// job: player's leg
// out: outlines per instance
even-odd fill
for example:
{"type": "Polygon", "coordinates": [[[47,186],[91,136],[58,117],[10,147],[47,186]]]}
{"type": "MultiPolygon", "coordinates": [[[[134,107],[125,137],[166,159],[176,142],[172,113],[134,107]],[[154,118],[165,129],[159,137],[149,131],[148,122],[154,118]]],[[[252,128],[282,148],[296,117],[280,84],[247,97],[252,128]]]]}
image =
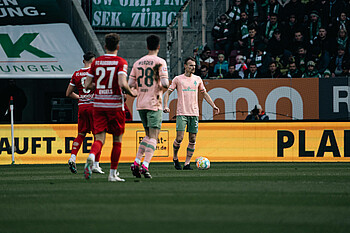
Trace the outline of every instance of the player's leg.
{"type": "Polygon", "coordinates": [[[178,159],[178,152],[180,148],[181,143],[183,139],[187,123],[187,119],[186,116],[177,116],[176,119],[176,137],[173,144],[173,160],[175,169],[180,170],[182,170],[182,168],[178,159]]]}
{"type": "MultiPolygon", "coordinates": [[[[99,164],[101,153],[102,147],[101,150],[95,155],[95,159],[93,163],[92,170],[93,174],[94,173],[104,174],[106,172],[103,172],[101,166],[100,168],[99,164]]],[[[95,136],[95,140],[96,142],[96,138],[95,136]]]]}
{"type": "Polygon", "coordinates": [[[92,166],[95,161],[95,158],[97,154],[101,152],[102,147],[105,141],[106,130],[108,127],[108,120],[104,112],[103,111],[99,111],[94,109],[93,113],[94,123],[93,121],[94,127],[95,140],[91,147],[90,153],[87,159],[87,161],[84,167],[84,175],[86,179],[90,178],[92,174],[92,166]]]}
{"type": "Polygon", "coordinates": [[[76,157],[81,146],[85,138],[86,134],[86,133],[90,132],[89,117],[88,113],[87,108],[79,108],[78,115],[78,135],[74,140],[72,145],[71,156],[68,162],[69,168],[71,172],[76,174],[77,173],[76,162],[76,157]]]}
{"type": "Polygon", "coordinates": [[[190,166],[190,162],[195,150],[196,137],[198,130],[198,117],[193,116],[189,116],[188,119],[188,123],[187,130],[189,133],[189,143],[187,149],[187,153],[185,162],[183,170],[192,170],[192,168],[190,166]]]}
{"type": "Polygon", "coordinates": [[[144,176],[146,178],[152,178],[152,177],[149,171],[149,165],[153,156],[157,146],[158,136],[161,128],[162,118],[162,110],[154,111],[149,110],[147,113],[147,125],[149,129],[149,139],[145,152],[145,157],[141,168],[140,171],[144,176]]]}
{"type": "Polygon", "coordinates": [[[76,156],[85,138],[86,133],[78,133],[78,135],[74,140],[72,145],[71,156],[68,162],[69,168],[71,172],[76,174],[77,173],[76,162],[76,156]]]}
{"type": "Polygon", "coordinates": [[[196,137],[196,133],[189,133],[189,143],[187,148],[187,152],[186,159],[184,165],[184,170],[192,170],[192,168],[190,166],[190,162],[195,150],[196,137]]]}
{"type": "Polygon", "coordinates": [[[114,182],[119,181],[124,182],[125,180],[119,177],[119,173],[117,170],[121,153],[122,141],[122,137],[124,133],[125,129],[125,115],[124,111],[112,111],[108,113],[108,117],[109,119],[107,132],[112,134],[113,136],[113,145],[111,155],[111,162],[110,173],[108,177],[108,181],[110,181],[114,182]]]}
{"type": "Polygon", "coordinates": [[[138,177],[136,178],[141,178],[140,169],[141,161],[142,157],[146,150],[147,145],[149,141],[149,129],[147,125],[147,110],[138,110],[144,128],[146,133],[146,135],[142,140],[140,144],[133,164],[131,164],[130,168],[132,172],[133,176],[138,177]]]}
{"type": "Polygon", "coordinates": [[[105,138],[106,132],[104,131],[101,132],[96,134],[95,137],[96,140],[94,142],[91,147],[90,153],[87,159],[86,163],[84,167],[84,175],[86,179],[89,179],[91,177],[92,173],[92,166],[95,161],[95,157],[99,152],[100,154],[103,145],[105,141],[105,138]]]}

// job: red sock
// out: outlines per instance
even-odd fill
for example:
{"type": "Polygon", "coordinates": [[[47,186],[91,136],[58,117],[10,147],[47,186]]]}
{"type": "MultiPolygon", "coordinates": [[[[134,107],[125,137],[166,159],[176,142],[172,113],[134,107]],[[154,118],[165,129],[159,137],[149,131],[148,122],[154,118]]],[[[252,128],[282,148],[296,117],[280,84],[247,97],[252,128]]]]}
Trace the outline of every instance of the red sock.
{"type": "Polygon", "coordinates": [[[119,162],[121,151],[121,143],[119,142],[113,142],[113,146],[111,154],[111,169],[117,169],[119,162]]]}
{"type": "Polygon", "coordinates": [[[73,142],[71,154],[77,155],[78,152],[81,146],[81,145],[85,138],[85,136],[78,134],[78,135],[74,140],[73,142]]]}
{"type": "MultiPolygon", "coordinates": [[[[100,161],[101,150],[95,155],[95,162],[99,162],[100,161]]],[[[102,149],[102,148],[101,148],[102,149]]]]}
{"type": "Polygon", "coordinates": [[[101,141],[97,140],[96,140],[91,147],[90,154],[94,154],[95,156],[101,153],[101,151],[103,144],[101,141]]]}

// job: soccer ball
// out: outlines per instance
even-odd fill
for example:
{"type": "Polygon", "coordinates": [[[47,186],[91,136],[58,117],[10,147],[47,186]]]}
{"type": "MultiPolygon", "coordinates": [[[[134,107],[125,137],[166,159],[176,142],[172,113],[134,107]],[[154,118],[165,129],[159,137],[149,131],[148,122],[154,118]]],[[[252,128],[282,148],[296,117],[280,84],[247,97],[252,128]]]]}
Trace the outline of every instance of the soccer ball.
{"type": "Polygon", "coordinates": [[[196,167],[201,170],[206,170],[210,168],[210,162],[208,158],[204,157],[198,157],[196,160],[196,167]]]}

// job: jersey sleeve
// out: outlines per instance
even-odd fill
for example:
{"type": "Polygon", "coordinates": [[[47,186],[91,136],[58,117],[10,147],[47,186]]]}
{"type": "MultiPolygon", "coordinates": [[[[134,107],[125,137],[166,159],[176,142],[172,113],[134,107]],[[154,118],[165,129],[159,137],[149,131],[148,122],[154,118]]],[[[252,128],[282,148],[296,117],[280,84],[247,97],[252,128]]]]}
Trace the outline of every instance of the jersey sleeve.
{"type": "Polygon", "coordinates": [[[167,64],[165,60],[163,59],[161,59],[161,62],[160,62],[162,66],[158,69],[160,69],[159,75],[160,77],[160,79],[167,78],[168,80],[168,75],[167,64]]]}
{"type": "Polygon", "coordinates": [[[198,88],[200,92],[206,92],[206,89],[202,80],[199,76],[198,78],[198,82],[199,82],[198,88]]]}
{"type": "Polygon", "coordinates": [[[175,90],[177,86],[177,82],[178,78],[176,76],[172,81],[170,86],[169,87],[170,90],[173,91],[175,90]]]}
{"type": "Polygon", "coordinates": [[[95,60],[94,60],[91,65],[90,69],[88,71],[87,75],[91,77],[94,77],[94,73],[96,68],[95,67],[95,60]]]}
{"type": "Polygon", "coordinates": [[[128,65],[126,60],[124,59],[122,59],[121,58],[120,63],[118,67],[118,75],[121,74],[125,74],[123,75],[127,76],[128,65]]]}
{"type": "Polygon", "coordinates": [[[77,85],[76,82],[76,73],[79,71],[75,71],[71,78],[70,83],[71,86],[76,86],[77,85]]]}
{"type": "Polygon", "coordinates": [[[136,79],[136,69],[135,64],[137,63],[134,63],[134,64],[131,71],[129,78],[134,79],[136,79]]]}

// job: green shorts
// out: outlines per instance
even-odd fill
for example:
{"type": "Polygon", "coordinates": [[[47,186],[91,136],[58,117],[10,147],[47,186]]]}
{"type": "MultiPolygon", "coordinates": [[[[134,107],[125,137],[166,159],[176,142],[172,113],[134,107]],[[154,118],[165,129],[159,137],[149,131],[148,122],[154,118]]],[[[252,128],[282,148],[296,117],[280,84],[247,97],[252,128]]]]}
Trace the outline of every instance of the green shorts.
{"type": "Polygon", "coordinates": [[[176,130],[179,131],[185,131],[187,124],[187,132],[192,133],[197,133],[198,131],[198,126],[199,118],[196,116],[188,116],[178,115],[180,116],[176,116],[176,130]]]}
{"type": "Polygon", "coordinates": [[[162,110],[155,111],[149,110],[138,110],[144,128],[156,128],[160,129],[161,128],[162,118],[162,110]]]}

